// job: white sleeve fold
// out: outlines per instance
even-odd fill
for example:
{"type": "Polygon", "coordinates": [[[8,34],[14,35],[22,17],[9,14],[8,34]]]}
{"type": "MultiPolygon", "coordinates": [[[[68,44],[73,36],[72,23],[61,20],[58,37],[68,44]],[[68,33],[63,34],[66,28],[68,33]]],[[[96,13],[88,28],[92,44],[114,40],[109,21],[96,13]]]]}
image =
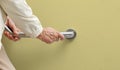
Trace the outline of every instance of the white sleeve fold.
{"type": "Polygon", "coordinates": [[[41,24],[40,23],[39,19],[34,15],[33,14],[31,9],[28,4],[27,4],[25,0],[1,0],[0,4],[9,17],[13,20],[16,26],[22,30],[20,31],[22,31],[28,36],[32,37],[36,37],[41,33],[43,29],[41,24]]]}

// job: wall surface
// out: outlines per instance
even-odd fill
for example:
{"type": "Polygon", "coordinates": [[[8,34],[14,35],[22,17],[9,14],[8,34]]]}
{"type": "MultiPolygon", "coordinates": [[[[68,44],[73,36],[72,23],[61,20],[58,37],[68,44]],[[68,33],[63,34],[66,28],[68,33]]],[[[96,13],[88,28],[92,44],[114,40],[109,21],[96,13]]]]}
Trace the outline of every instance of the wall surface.
{"type": "Polygon", "coordinates": [[[20,41],[16,42],[11,41],[4,37],[3,39],[4,45],[8,54],[8,55],[15,66],[17,70],[120,70],[120,0],[27,0],[29,5],[32,7],[34,13],[38,16],[41,21],[41,22],[44,27],[50,26],[60,31],[64,31],[69,28],[73,28],[77,31],[77,35],[76,39],[72,40],[66,40],[57,42],[49,45],[42,42],[36,39],[21,39],[20,41]]]}

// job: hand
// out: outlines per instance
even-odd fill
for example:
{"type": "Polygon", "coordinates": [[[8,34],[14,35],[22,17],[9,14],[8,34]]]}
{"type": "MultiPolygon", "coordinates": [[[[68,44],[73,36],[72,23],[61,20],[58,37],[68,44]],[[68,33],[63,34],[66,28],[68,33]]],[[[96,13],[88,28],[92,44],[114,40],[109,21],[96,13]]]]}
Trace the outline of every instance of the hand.
{"type": "Polygon", "coordinates": [[[4,34],[4,35],[9,38],[9,39],[15,41],[17,41],[21,38],[18,36],[18,32],[20,32],[20,31],[15,25],[13,21],[8,17],[7,16],[7,20],[5,24],[13,31],[13,34],[11,34],[7,31],[5,29],[4,34]]]}
{"type": "Polygon", "coordinates": [[[44,42],[49,44],[55,42],[56,41],[63,40],[64,39],[64,35],[61,34],[56,30],[50,27],[46,27],[48,28],[43,28],[43,31],[42,32],[37,38],[43,41],[44,42]]]}

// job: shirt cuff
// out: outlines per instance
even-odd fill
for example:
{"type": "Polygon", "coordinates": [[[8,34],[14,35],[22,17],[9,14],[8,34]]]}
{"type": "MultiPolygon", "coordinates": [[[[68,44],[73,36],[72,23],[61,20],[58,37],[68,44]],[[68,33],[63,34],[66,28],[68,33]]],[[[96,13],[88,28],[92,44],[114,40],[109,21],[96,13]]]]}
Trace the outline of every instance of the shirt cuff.
{"type": "Polygon", "coordinates": [[[42,26],[40,27],[29,36],[32,38],[34,38],[38,37],[43,30],[43,27],[42,26]]]}

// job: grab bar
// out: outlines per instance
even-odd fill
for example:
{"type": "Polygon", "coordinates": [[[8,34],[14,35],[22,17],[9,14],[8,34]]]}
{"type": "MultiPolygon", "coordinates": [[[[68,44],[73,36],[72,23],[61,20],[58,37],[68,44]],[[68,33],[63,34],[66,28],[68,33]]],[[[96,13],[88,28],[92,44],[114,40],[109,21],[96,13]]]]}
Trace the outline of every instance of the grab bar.
{"type": "MultiPolygon", "coordinates": [[[[72,29],[69,29],[65,32],[61,32],[59,33],[63,34],[66,39],[72,39],[76,37],[76,31],[72,29]]],[[[29,38],[29,36],[26,36],[23,32],[19,32],[19,37],[25,38],[29,38]]],[[[12,29],[9,29],[5,24],[5,30],[9,31],[12,35],[13,32],[10,30],[12,29]]]]}

